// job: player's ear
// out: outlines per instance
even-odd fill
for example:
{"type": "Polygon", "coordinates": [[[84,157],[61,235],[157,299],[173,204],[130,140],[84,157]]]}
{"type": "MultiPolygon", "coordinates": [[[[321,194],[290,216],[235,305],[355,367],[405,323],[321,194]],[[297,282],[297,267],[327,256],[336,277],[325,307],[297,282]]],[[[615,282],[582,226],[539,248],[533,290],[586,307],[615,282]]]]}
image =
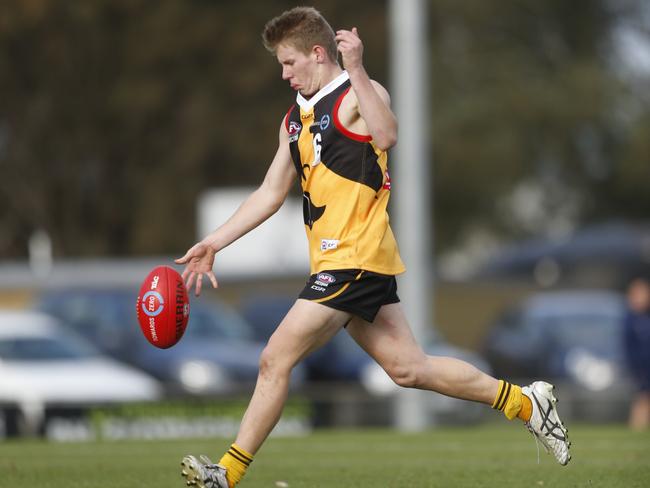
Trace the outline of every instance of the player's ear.
{"type": "Polygon", "coordinates": [[[322,46],[318,45],[314,45],[312,49],[312,51],[318,64],[321,64],[325,62],[327,58],[326,52],[324,48],[322,46]]]}

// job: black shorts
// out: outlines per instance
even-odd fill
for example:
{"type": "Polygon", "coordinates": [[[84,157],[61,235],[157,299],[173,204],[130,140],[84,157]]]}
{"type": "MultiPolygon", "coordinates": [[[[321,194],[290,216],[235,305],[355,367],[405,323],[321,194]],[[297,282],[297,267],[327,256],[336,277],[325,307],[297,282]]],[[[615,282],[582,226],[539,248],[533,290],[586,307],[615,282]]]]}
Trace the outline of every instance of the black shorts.
{"type": "Polygon", "coordinates": [[[381,306],[398,302],[396,278],[392,275],[385,275],[357,269],[324,271],[311,275],[299,297],[314,302],[321,303],[335,309],[351,313],[369,322],[373,322],[381,306]]]}

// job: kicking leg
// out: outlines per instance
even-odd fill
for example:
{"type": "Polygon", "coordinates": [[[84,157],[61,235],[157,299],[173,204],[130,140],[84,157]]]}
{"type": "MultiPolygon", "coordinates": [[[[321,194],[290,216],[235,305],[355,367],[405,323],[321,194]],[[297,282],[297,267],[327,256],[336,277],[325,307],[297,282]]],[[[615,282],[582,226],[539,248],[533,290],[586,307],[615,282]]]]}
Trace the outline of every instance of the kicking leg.
{"type": "Polygon", "coordinates": [[[563,466],[571,459],[567,432],[556,411],[552,385],[539,381],[523,388],[489,376],[468,363],[454,358],[429,356],[424,353],[413,336],[400,305],[396,304],[383,305],[372,325],[355,317],[347,328],[352,336],[383,368],[396,383],[402,386],[430,390],[461,399],[481,402],[503,411],[508,419],[518,417],[524,421],[527,428],[563,466]]]}
{"type": "Polygon", "coordinates": [[[448,396],[481,402],[491,405],[496,397],[499,386],[498,380],[484,373],[469,363],[454,358],[427,356],[414,338],[400,304],[383,305],[372,324],[355,317],[347,327],[348,332],[355,340],[387,373],[398,385],[434,391],[448,396]]]}

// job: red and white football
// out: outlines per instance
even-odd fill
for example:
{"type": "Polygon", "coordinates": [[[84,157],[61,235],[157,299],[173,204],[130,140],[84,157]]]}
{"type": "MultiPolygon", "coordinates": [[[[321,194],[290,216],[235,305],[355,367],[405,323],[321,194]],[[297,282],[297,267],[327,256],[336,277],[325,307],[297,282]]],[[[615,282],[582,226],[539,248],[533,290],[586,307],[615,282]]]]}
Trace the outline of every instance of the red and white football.
{"type": "Polygon", "coordinates": [[[189,317],[189,302],[187,292],[182,278],[178,272],[169,266],[158,266],[151,271],[145,279],[140,289],[136,304],[137,316],[140,327],[145,337],[152,345],[164,349],[168,348],[176,344],[184,334],[189,317]]]}

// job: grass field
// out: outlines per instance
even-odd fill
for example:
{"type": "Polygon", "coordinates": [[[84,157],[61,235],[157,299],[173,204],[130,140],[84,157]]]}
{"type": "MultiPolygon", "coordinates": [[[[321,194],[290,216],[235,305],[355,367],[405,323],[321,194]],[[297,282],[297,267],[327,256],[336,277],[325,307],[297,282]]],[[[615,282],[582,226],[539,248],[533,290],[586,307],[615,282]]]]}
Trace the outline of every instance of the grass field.
{"type": "MultiPolygon", "coordinates": [[[[466,428],[443,428],[420,434],[406,435],[387,430],[353,431],[319,431],[306,437],[288,438],[271,438],[259,454],[241,486],[245,488],[275,488],[277,481],[284,481],[291,488],[335,487],[339,488],[392,487],[534,487],[650,487],[650,433],[631,433],[623,427],[575,427],[571,430],[573,459],[568,467],[560,467],[541,449],[539,465],[535,443],[519,424],[503,424],[466,428]]],[[[0,441],[0,487],[78,488],[83,487],[129,488],[142,487],[161,488],[185,486],[179,474],[179,461],[185,453],[206,453],[217,458],[228,445],[228,439],[218,439],[213,441],[197,440],[105,442],[87,443],[50,443],[38,441],[0,441]]]]}

